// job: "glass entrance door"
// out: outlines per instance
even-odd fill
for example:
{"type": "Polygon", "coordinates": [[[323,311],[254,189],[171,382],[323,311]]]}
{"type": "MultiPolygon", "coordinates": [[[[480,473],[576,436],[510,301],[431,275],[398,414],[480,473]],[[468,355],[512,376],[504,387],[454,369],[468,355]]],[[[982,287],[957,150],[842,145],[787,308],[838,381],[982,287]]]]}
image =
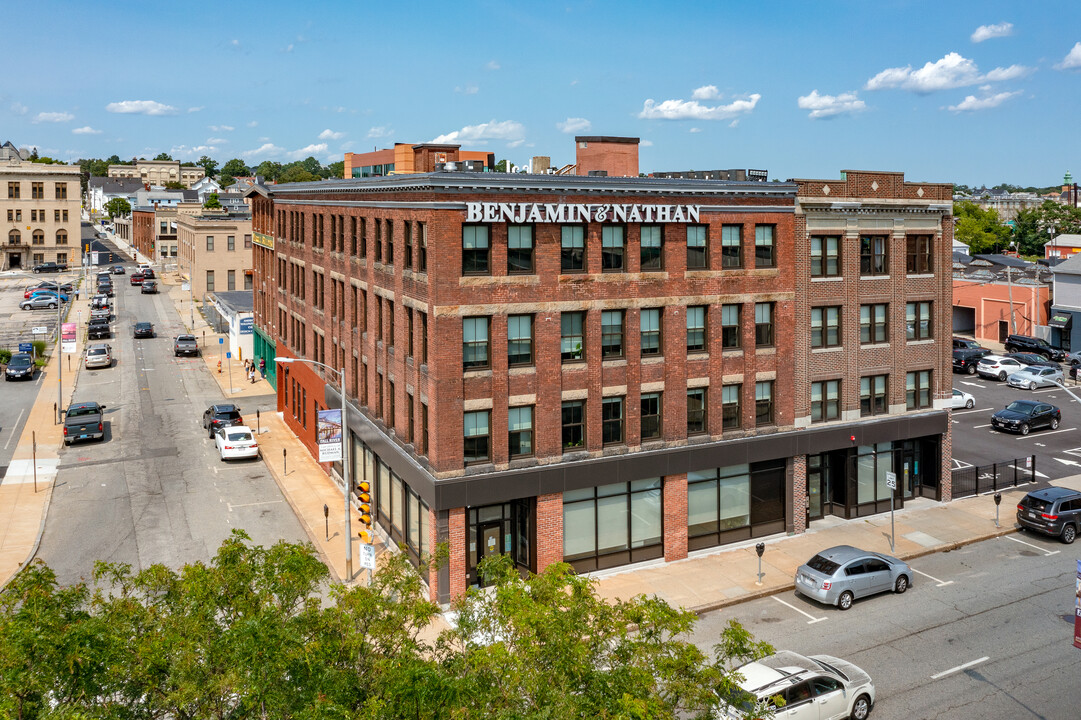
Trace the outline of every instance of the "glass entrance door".
{"type": "Polygon", "coordinates": [[[823,489],[828,474],[825,467],[824,456],[820,455],[808,455],[807,460],[807,478],[808,520],[820,519],[823,515],[823,497],[828,498],[828,490],[823,494],[823,489]]]}
{"type": "Polygon", "coordinates": [[[489,522],[480,524],[478,528],[478,534],[479,540],[477,550],[477,561],[478,565],[486,557],[502,554],[502,522],[496,522],[489,522]]]}

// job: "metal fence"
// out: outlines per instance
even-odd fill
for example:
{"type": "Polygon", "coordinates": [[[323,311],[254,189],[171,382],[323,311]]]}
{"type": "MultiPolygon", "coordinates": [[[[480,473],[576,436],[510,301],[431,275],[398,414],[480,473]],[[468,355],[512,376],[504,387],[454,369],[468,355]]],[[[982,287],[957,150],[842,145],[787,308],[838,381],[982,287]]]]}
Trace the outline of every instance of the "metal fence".
{"type": "Polygon", "coordinates": [[[973,466],[952,470],[952,495],[954,499],[983,493],[994,492],[1007,487],[1015,487],[1022,484],[1036,482],[1035,473],[1036,469],[1035,454],[1027,457],[981,466],[973,466]]]}

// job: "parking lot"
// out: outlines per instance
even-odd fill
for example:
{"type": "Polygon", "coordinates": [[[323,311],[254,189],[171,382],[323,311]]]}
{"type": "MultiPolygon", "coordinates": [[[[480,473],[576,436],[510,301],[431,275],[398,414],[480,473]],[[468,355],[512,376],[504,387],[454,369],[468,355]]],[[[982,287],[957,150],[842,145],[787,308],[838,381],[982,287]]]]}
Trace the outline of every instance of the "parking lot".
{"type": "MultiPolygon", "coordinates": [[[[1044,482],[1081,473],[1081,406],[1062,388],[1047,388],[1031,391],[1008,387],[1006,383],[980,377],[953,373],[953,388],[973,394],[976,406],[971,410],[959,409],[953,412],[953,469],[1007,462],[1030,455],[1036,455],[1035,468],[1037,479],[1044,482]],[[1025,436],[993,430],[990,425],[992,414],[1017,399],[1035,399],[1048,402],[1060,408],[1063,420],[1057,430],[1036,430],[1025,436]]],[[[1081,386],[1067,378],[1066,386],[1081,398],[1081,386]]]]}

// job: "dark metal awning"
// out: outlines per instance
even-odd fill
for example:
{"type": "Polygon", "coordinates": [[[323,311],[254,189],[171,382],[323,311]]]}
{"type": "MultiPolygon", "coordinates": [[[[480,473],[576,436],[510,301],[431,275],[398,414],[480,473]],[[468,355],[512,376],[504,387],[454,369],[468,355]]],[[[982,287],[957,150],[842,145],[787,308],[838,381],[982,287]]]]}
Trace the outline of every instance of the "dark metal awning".
{"type": "Polygon", "coordinates": [[[1064,329],[1069,328],[1072,322],[1073,316],[1072,314],[1063,312],[1053,312],[1051,317],[1048,323],[1049,327],[1064,329]]]}

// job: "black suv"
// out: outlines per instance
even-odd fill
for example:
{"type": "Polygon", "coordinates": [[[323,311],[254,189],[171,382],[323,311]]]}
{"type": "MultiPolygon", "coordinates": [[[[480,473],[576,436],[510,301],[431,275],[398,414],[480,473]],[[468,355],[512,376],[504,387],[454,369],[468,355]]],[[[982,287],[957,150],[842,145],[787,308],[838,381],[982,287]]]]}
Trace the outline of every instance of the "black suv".
{"type": "Polygon", "coordinates": [[[204,412],[202,422],[203,426],[208,432],[208,437],[212,438],[217,430],[224,427],[244,424],[240,408],[232,404],[217,404],[211,406],[204,412]]]}
{"type": "Polygon", "coordinates": [[[991,425],[994,429],[1020,433],[1022,435],[1028,435],[1031,429],[1035,429],[1046,426],[1053,430],[1057,429],[1061,420],[1061,412],[1059,408],[1047,402],[1028,400],[1015,400],[1002,410],[992,414],[991,425]]]}
{"type": "Polygon", "coordinates": [[[1060,538],[1063,543],[1070,544],[1076,539],[1078,529],[1081,525],[1081,492],[1059,487],[1050,487],[1028,493],[1017,506],[1016,519],[1022,529],[1032,530],[1060,538]]]}
{"type": "Polygon", "coordinates": [[[1021,335],[1009,335],[1005,343],[1005,349],[1007,353],[1022,352],[1029,352],[1038,354],[1050,360],[1061,361],[1065,358],[1065,354],[1063,350],[1053,347],[1044,340],[1039,338],[1021,335]]]}
{"type": "Polygon", "coordinates": [[[990,354],[991,350],[977,346],[971,349],[958,348],[956,338],[953,352],[953,370],[956,372],[962,372],[972,375],[976,374],[978,361],[983,357],[990,354]]]}

